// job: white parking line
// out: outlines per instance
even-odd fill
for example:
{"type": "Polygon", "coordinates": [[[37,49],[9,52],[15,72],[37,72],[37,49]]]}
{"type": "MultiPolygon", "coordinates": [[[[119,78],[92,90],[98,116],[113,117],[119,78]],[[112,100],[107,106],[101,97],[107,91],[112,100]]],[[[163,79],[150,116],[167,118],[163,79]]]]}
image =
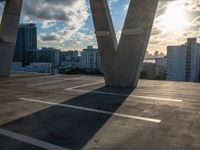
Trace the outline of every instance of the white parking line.
{"type": "Polygon", "coordinates": [[[10,131],[0,128],[0,134],[4,136],[8,137],[24,142],[38,147],[50,150],[70,150],[70,149],[59,146],[49,143],[47,143],[47,142],[36,139],[20,134],[10,131]]]}
{"type": "Polygon", "coordinates": [[[135,95],[131,94],[123,94],[111,92],[94,91],[86,90],[80,90],[76,88],[78,88],[85,87],[98,84],[101,83],[105,82],[103,81],[99,82],[98,82],[82,85],[73,87],[64,89],[65,90],[76,92],[84,93],[88,92],[89,93],[104,94],[110,95],[121,96],[130,97],[128,96],[138,98],[148,99],[157,100],[164,101],[179,102],[183,102],[183,100],[179,99],[165,98],[161,97],[147,96],[136,95],[134,94],[135,95]]]}
{"type": "Polygon", "coordinates": [[[70,88],[66,88],[71,90],[74,89],[84,87],[85,87],[98,84],[103,83],[104,83],[104,81],[100,81],[98,82],[87,84],[82,85],[78,86],[75,86],[70,88]]]}
{"type": "Polygon", "coordinates": [[[183,100],[179,99],[166,98],[160,97],[144,96],[138,95],[130,95],[131,97],[135,97],[139,98],[148,99],[156,100],[165,101],[178,102],[183,102],[183,100]]]}
{"type": "Polygon", "coordinates": [[[43,82],[32,84],[27,85],[29,86],[41,85],[46,84],[55,83],[65,81],[79,80],[82,78],[66,78],[68,79],[58,80],[46,82],[43,82]]]}
{"type": "Polygon", "coordinates": [[[14,77],[19,75],[16,74],[12,74],[14,75],[10,75],[10,77],[14,77]]]}
{"type": "Polygon", "coordinates": [[[19,100],[27,101],[32,102],[45,104],[57,106],[64,107],[68,108],[81,110],[86,111],[98,113],[107,115],[111,115],[119,117],[127,118],[132,119],[144,121],[156,123],[160,123],[162,121],[158,119],[156,119],[143,117],[130,115],[123,114],[111,112],[97,109],[90,108],[78,106],[73,105],[63,104],[52,102],[45,101],[41,100],[34,99],[24,98],[19,98],[19,100]]]}
{"type": "Polygon", "coordinates": [[[94,91],[87,90],[83,90],[68,88],[69,89],[64,89],[66,90],[74,92],[84,93],[88,92],[89,93],[104,94],[109,95],[119,96],[128,97],[133,97],[138,98],[149,99],[163,101],[179,102],[183,102],[183,100],[177,99],[165,98],[161,97],[145,96],[138,95],[128,94],[123,94],[111,92],[94,91]]]}
{"type": "Polygon", "coordinates": [[[38,77],[34,77],[22,79],[17,79],[11,80],[1,81],[0,84],[3,83],[11,82],[16,81],[30,81],[34,79],[39,79],[46,78],[57,77],[61,75],[55,75],[53,76],[46,76],[38,77]]]}

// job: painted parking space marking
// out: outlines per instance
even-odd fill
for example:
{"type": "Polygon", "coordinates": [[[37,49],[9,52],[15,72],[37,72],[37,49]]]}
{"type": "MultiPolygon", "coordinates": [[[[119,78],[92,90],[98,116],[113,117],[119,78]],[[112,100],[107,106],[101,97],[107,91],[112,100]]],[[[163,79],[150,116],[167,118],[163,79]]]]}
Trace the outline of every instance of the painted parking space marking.
{"type": "Polygon", "coordinates": [[[85,90],[73,89],[69,88],[64,90],[75,92],[84,93],[92,93],[99,94],[112,95],[116,96],[131,97],[139,98],[148,99],[162,101],[167,101],[176,102],[180,102],[180,103],[184,101],[180,99],[165,98],[161,97],[147,96],[138,95],[130,94],[131,95],[127,94],[123,94],[111,92],[94,91],[85,90]]]}
{"type": "Polygon", "coordinates": [[[85,87],[93,85],[98,85],[96,84],[104,83],[104,81],[100,81],[102,82],[96,82],[88,84],[86,84],[82,85],[69,88],[64,89],[64,90],[69,91],[83,93],[87,93],[85,92],[99,94],[112,95],[117,96],[130,97],[128,96],[137,98],[148,99],[162,101],[180,102],[180,103],[184,101],[180,99],[167,98],[161,97],[150,96],[146,96],[133,94],[125,94],[121,93],[109,92],[97,91],[83,90],[77,89],[80,88],[85,87]]]}
{"type": "Polygon", "coordinates": [[[26,143],[42,148],[50,150],[69,150],[71,149],[66,148],[56,145],[43,141],[30,137],[17,133],[7,130],[0,128],[0,135],[2,135],[13,139],[18,140],[22,142],[26,143]]]}
{"type": "Polygon", "coordinates": [[[18,82],[18,81],[22,82],[25,81],[23,82],[30,81],[36,79],[50,78],[62,76],[60,75],[56,75],[52,76],[46,76],[38,77],[34,77],[22,79],[17,79],[11,80],[1,81],[0,84],[6,83],[9,82],[16,82],[14,81],[18,82]]]}
{"type": "Polygon", "coordinates": [[[104,81],[98,81],[100,82],[96,82],[82,85],[78,86],[70,87],[72,88],[66,88],[71,90],[75,89],[89,86],[96,85],[102,83],[104,83],[104,81]]]}
{"type": "Polygon", "coordinates": [[[58,103],[46,101],[36,99],[24,98],[17,98],[20,100],[32,102],[44,104],[56,106],[68,108],[82,110],[82,111],[86,111],[91,112],[98,113],[106,115],[110,115],[119,117],[131,119],[150,122],[156,123],[160,123],[161,121],[162,120],[151,118],[143,117],[131,115],[129,115],[118,113],[107,111],[102,110],[98,109],[96,109],[85,107],[78,106],[65,104],[58,103]]]}
{"type": "Polygon", "coordinates": [[[42,85],[47,84],[56,83],[66,81],[79,80],[83,78],[68,78],[66,79],[56,80],[54,81],[42,82],[31,84],[27,85],[30,86],[42,85]]]}

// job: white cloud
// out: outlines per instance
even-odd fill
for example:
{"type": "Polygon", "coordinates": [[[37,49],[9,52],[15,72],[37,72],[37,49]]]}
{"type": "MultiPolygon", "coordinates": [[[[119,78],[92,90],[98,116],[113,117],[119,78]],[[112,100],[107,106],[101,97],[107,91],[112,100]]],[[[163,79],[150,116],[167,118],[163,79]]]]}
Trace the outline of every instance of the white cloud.
{"type": "Polygon", "coordinates": [[[62,48],[62,46],[66,41],[67,40],[72,40],[76,37],[75,36],[81,33],[81,29],[84,27],[89,15],[88,10],[89,8],[87,4],[86,0],[33,0],[28,0],[24,1],[22,14],[23,22],[38,22],[42,24],[41,28],[46,29],[48,29],[52,27],[58,27],[57,29],[55,28],[50,32],[45,33],[41,32],[39,35],[39,45],[43,46],[48,45],[56,46],[62,48]],[[50,41],[47,40],[50,39],[50,41]]]}
{"type": "MultiPolygon", "coordinates": [[[[23,10],[22,15],[22,22],[36,22],[42,25],[42,29],[39,33],[39,46],[51,46],[64,49],[78,48],[82,49],[84,45],[91,44],[96,44],[96,39],[94,35],[93,31],[88,33],[86,22],[90,16],[89,11],[89,6],[86,0],[24,0],[23,10]]],[[[195,36],[199,38],[200,32],[199,34],[200,20],[199,18],[200,14],[200,0],[160,0],[155,21],[154,22],[154,26],[152,31],[152,35],[150,41],[149,48],[152,52],[155,50],[159,50],[164,51],[167,45],[176,44],[181,44],[185,42],[187,37],[195,36]],[[159,18],[162,16],[166,9],[168,4],[172,2],[175,2],[183,4],[187,12],[190,17],[190,27],[181,34],[169,33],[164,32],[159,26],[159,18]]],[[[124,12],[120,13],[126,13],[130,0],[108,0],[109,4],[111,8],[111,12],[115,11],[115,4],[120,2],[124,2],[121,7],[124,8],[124,12]]],[[[120,36],[120,30],[117,34],[118,40],[120,36]]],[[[2,13],[2,5],[0,5],[0,13],[2,13]]],[[[116,15],[115,13],[111,15],[116,15]]]]}

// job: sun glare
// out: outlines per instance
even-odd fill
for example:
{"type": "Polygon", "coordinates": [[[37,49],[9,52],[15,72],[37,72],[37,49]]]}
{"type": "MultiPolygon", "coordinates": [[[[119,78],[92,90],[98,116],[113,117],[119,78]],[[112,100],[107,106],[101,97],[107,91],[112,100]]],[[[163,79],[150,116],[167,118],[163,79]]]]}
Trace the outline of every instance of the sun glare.
{"type": "Polygon", "coordinates": [[[175,3],[170,3],[172,4],[169,4],[165,13],[163,16],[162,21],[162,25],[164,29],[164,30],[169,31],[183,31],[186,27],[188,22],[186,13],[183,7],[179,4],[175,3]]]}

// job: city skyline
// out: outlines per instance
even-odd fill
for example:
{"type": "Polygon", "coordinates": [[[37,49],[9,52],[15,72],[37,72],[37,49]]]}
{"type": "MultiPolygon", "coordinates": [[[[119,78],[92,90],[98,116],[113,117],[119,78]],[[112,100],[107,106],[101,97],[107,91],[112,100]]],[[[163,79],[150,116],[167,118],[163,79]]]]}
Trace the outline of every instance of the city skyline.
{"type": "Polygon", "coordinates": [[[200,12],[200,0],[0,0],[0,13],[3,8],[0,29],[0,133],[0,150],[27,150],[31,149],[64,150],[117,150],[167,150],[200,150],[200,92],[200,42],[196,39],[200,38],[198,29],[200,12]],[[111,14],[114,19],[114,28],[111,14]],[[162,53],[167,49],[167,54],[162,53]],[[97,38],[98,48],[95,42],[97,38]],[[126,18],[123,29],[124,18],[126,18]],[[122,35],[120,39],[120,30],[122,35]],[[149,38],[150,43],[148,48],[149,38]]]}
{"type": "MultiPolygon", "coordinates": [[[[81,50],[88,45],[94,45],[96,48],[96,39],[94,33],[94,29],[91,16],[90,7],[88,1],[82,0],[59,0],[55,6],[53,1],[42,0],[38,1],[24,0],[22,15],[20,23],[24,23],[31,22],[36,23],[38,30],[38,47],[55,47],[63,50],[76,49],[81,50]]],[[[158,50],[166,53],[166,47],[170,45],[178,45],[184,42],[186,38],[191,37],[195,37],[199,38],[199,33],[198,29],[199,25],[199,6],[200,0],[160,0],[150,40],[149,45],[147,50],[151,53],[158,50]]],[[[109,0],[111,11],[112,16],[117,36],[120,37],[120,33],[123,26],[129,0],[109,0]]],[[[2,5],[0,8],[2,11],[2,5]]]]}

